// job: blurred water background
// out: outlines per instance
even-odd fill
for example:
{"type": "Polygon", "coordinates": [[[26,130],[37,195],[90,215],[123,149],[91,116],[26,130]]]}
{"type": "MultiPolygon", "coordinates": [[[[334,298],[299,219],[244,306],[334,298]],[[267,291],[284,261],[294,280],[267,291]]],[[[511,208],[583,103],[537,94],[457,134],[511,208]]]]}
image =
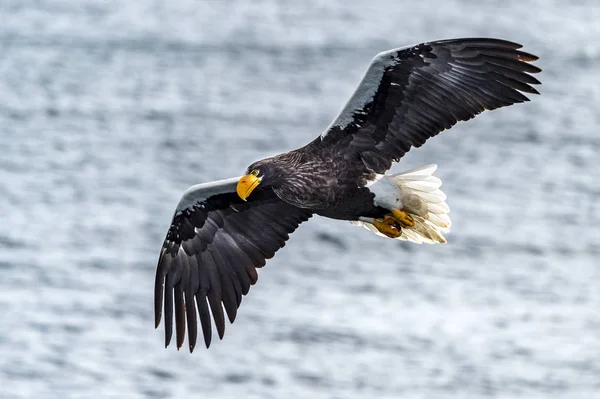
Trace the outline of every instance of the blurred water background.
{"type": "Polygon", "coordinates": [[[0,5],[0,398],[9,398],[533,398],[600,398],[600,178],[600,112],[600,3],[596,0],[414,1],[217,1],[1,0],[0,5]],[[380,51],[427,40],[466,36],[489,36],[515,40],[540,57],[542,94],[531,102],[482,115],[443,134],[408,155],[394,171],[437,162],[452,211],[453,226],[448,245],[419,246],[383,239],[351,224],[317,218],[302,226],[260,274],[259,282],[245,298],[235,324],[227,326],[225,339],[192,354],[163,347],[163,330],[153,330],[152,299],[154,272],[158,252],[181,192],[191,184],[240,175],[252,161],[305,144],[323,131],[348,98],[373,55],[380,51]]]}

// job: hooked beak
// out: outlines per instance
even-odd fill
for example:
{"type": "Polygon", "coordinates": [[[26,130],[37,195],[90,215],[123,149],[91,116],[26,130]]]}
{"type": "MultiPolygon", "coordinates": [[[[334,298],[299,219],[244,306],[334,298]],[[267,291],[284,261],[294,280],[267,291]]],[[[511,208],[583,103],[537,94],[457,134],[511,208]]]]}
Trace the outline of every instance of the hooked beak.
{"type": "Polygon", "coordinates": [[[246,201],[247,198],[258,185],[260,184],[261,178],[253,174],[247,174],[240,179],[237,185],[236,191],[238,195],[242,200],[246,201]]]}

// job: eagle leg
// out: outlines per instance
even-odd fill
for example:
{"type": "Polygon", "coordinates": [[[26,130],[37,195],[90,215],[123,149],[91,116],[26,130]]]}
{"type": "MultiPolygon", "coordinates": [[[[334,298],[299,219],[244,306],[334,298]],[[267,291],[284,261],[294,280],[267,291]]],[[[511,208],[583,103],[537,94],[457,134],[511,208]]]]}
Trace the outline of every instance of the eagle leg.
{"type": "Polygon", "coordinates": [[[382,219],[374,219],[372,223],[377,229],[381,233],[391,238],[398,238],[401,234],[401,225],[397,221],[392,215],[387,215],[382,219]]]}
{"type": "Polygon", "coordinates": [[[414,220],[409,214],[402,210],[396,209],[392,209],[392,213],[393,217],[398,223],[400,226],[406,228],[415,226],[415,222],[414,220]]]}

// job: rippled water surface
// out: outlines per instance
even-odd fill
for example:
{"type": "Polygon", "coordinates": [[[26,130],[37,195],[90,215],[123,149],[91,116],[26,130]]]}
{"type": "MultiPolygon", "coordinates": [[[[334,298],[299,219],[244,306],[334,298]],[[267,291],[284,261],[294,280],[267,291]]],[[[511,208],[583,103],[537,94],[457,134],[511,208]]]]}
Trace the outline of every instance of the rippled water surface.
{"type": "Polygon", "coordinates": [[[516,398],[594,398],[600,389],[600,178],[600,113],[600,5],[596,0],[560,1],[325,1],[149,1],[3,0],[0,7],[0,398],[516,398]],[[395,171],[437,162],[452,211],[453,227],[447,246],[417,246],[384,239],[347,223],[315,218],[295,232],[286,247],[260,271],[260,280],[243,302],[235,324],[227,326],[225,339],[193,353],[163,347],[163,330],[153,330],[152,291],[157,254],[180,193],[191,184],[239,175],[251,161],[305,144],[323,131],[351,93],[372,56],[382,50],[426,40],[465,36],[494,36],[522,42],[526,50],[540,55],[542,94],[530,103],[484,114],[445,133],[408,155],[395,171]]]}

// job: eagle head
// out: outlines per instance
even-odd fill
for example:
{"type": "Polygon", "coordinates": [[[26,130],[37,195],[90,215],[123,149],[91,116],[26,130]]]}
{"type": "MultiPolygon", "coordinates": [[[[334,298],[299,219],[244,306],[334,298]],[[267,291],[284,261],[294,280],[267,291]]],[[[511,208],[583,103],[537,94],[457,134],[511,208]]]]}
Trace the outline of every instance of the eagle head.
{"type": "Polygon", "coordinates": [[[275,163],[269,160],[263,160],[254,163],[248,167],[245,175],[241,177],[238,182],[236,190],[238,195],[245,202],[250,195],[259,185],[263,187],[273,187],[278,185],[282,179],[281,168],[275,163]]]}

